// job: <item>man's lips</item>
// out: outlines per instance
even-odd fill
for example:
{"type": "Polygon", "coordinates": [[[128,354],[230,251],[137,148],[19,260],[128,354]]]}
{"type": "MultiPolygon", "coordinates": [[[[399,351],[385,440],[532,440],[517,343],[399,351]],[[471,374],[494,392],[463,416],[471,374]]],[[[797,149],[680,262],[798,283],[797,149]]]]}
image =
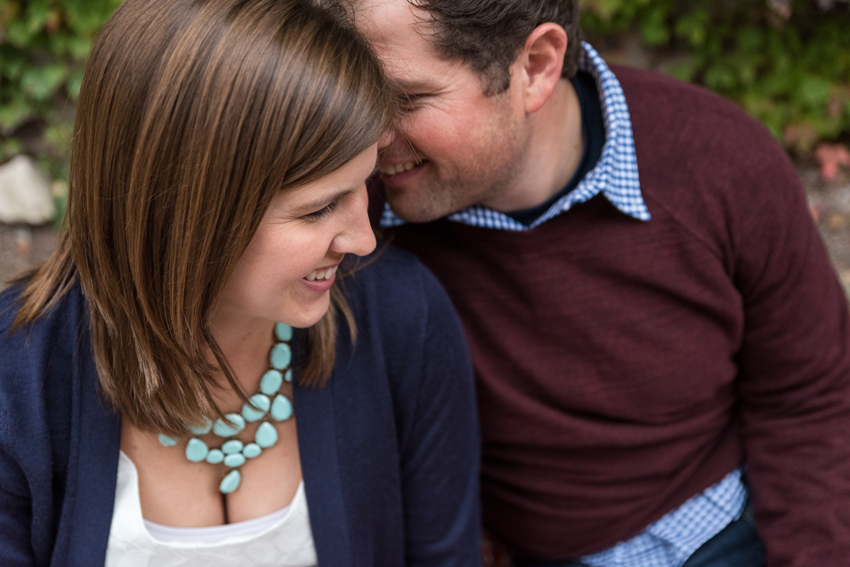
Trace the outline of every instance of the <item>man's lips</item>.
{"type": "Polygon", "coordinates": [[[429,161],[408,161],[396,166],[381,165],[379,169],[382,181],[389,187],[400,187],[418,175],[430,163],[429,161]]]}

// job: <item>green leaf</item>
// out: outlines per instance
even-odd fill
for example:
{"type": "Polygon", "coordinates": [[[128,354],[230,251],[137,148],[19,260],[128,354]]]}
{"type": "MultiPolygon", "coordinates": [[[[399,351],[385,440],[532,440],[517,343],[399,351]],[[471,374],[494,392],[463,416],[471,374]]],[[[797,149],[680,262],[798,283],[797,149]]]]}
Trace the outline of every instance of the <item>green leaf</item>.
{"type": "Polygon", "coordinates": [[[68,46],[71,56],[76,59],[82,61],[87,59],[92,47],[92,40],[86,37],[82,37],[78,35],[75,35],[70,38],[68,46]]]}
{"type": "Polygon", "coordinates": [[[27,30],[31,36],[43,30],[48,20],[50,13],[50,3],[44,0],[31,0],[27,3],[26,18],[26,22],[27,30]]]}
{"type": "Polygon", "coordinates": [[[670,66],[667,70],[669,74],[683,81],[693,81],[699,69],[699,65],[695,60],[691,59],[691,60],[678,62],[670,66]]]}
{"type": "Polygon", "coordinates": [[[649,46],[658,46],[667,44],[670,39],[670,32],[665,20],[666,12],[663,7],[658,6],[651,10],[641,24],[641,33],[644,40],[649,46]]]}
{"type": "Polygon", "coordinates": [[[20,77],[25,65],[25,60],[21,52],[17,50],[8,50],[0,58],[0,76],[15,82],[20,77]]]}
{"type": "Polygon", "coordinates": [[[744,26],[737,31],[736,38],[736,43],[739,51],[746,53],[756,54],[762,51],[764,47],[764,33],[760,29],[753,26],[744,26]]]}
{"type": "Polygon", "coordinates": [[[65,215],[67,207],[67,203],[68,199],[67,195],[59,195],[54,197],[54,203],[56,211],[56,215],[54,219],[54,226],[58,229],[63,228],[65,215]]]}
{"type": "Polygon", "coordinates": [[[32,108],[20,100],[13,100],[12,102],[0,106],[0,131],[10,132],[22,124],[31,117],[34,113],[32,108]]]}
{"type": "Polygon", "coordinates": [[[108,0],[64,0],[69,26],[84,36],[90,36],[97,31],[111,14],[113,10],[117,7],[118,3],[108,0]]]}
{"type": "Polygon", "coordinates": [[[706,40],[708,31],[707,27],[710,19],[710,15],[708,11],[704,9],[699,9],[686,15],[678,20],[675,25],[675,32],[676,36],[686,39],[692,47],[698,47],[704,44],[706,40]]]}
{"type": "Polygon", "coordinates": [[[59,124],[60,125],[51,126],[45,129],[44,136],[47,141],[54,146],[57,151],[62,151],[70,145],[72,134],[67,125],[59,124]]]}
{"type": "Polygon", "coordinates": [[[3,154],[6,158],[10,158],[16,155],[21,153],[23,150],[23,145],[21,141],[15,138],[11,138],[3,141],[0,145],[3,154]]]}
{"type": "Polygon", "coordinates": [[[21,48],[27,48],[32,34],[31,34],[25,22],[17,20],[11,23],[6,30],[5,39],[10,45],[21,48]]]}
{"type": "Polygon", "coordinates": [[[610,21],[613,17],[622,7],[622,0],[587,0],[580,5],[582,10],[593,14],[603,21],[610,21]]]}
{"type": "Polygon", "coordinates": [[[806,108],[814,110],[819,109],[824,109],[830,94],[831,86],[830,82],[818,76],[812,75],[806,75],[799,85],[798,92],[798,99],[806,108]]]}
{"type": "Polygon", "coordinates": [[[728,91],[734,88],[737,83],[736,73],[724,62],[717,62],[710,67],[706,71],[704,79],[706,86],[714,90],[723,91],[728,91]]]}
{"type": "Polygon", "coordinates": [[[74,100],[78,100],[84,73],[82,70],[76,70],[70,74],[66,83],[66,89],[70,97],[74,100]]]}
{"type": "Polygon", "coordinates": [[[38,101],[44,101],[48,99],[60,88],[66,77],[67,71],[65,66],[58,64],[54,64],[27,69],[24,73],[21,80],[21,85],[22,91],[38,101]]]}

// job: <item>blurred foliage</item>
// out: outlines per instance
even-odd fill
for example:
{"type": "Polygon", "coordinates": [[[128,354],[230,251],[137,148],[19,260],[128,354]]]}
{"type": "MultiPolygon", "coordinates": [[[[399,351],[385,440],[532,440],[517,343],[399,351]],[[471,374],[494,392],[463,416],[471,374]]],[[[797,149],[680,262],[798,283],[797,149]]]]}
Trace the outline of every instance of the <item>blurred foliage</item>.
{"type": "Polygon", "coordinates": [[[96,33],[105,20],[119,4],[121,0],[0,0],[0,162],[4,162],[18,153],[25,152],[36,156],[55,179],[67,177],[67,164],[75,104],[81,85],[84,64],[96,33]]]}
{"type": "MultiPolygon", "coordinates": [[[[660,60],[673,61],[663,69],[685,80],[697,82],[734,100],[767,125],[790,148],[806,156],[818,141],[850,136],[850,0],[581,0],[583,29],[592,41],[635,33],[660,60]]],[[[0,0],[0,163],[23,151],[37,157],[55,179],[66,179],[74,110],[80,87],[84,63],[98,29],[122,0],[0,0]]]]}
{"type": "Polygon", "coordinates": [[[760,120],[791,150],[802,156],[809,156],[817,142],[850,136],[850,2],[846,0],[581,0],[583,31],[591,41],[636,33],[655,58],[670,61],[662,69],[682,79],[703,85],[735,101],[760,120]]]}

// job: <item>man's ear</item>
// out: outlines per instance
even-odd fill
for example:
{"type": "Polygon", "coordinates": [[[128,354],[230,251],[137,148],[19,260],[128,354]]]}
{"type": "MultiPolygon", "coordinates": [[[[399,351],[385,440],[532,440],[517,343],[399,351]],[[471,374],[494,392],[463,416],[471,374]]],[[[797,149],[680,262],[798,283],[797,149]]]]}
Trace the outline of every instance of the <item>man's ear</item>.
{"type": "Polygon", "coordinates": [[[549,98],[560,80],[568,38],[564,28],[554,23],[545,23],[534,29],[527,39],[516,61],[514,62],[512,72],[517,74],[521,82],[522,93],[526,113],[533,113],[540,109],[549,98]]]}

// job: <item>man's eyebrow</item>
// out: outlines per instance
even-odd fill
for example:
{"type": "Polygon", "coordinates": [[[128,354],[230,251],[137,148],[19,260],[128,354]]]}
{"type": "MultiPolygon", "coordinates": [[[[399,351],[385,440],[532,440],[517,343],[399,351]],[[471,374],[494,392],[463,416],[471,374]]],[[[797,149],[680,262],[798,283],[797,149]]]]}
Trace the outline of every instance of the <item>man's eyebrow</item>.
{"type": "Polygon", "coordinates": [[[427,81],[414,80],[396,79],[394,81],[394,85],[397,89],[401,90],[403,95],[411,96],[411,91],[418,92],[429,92],[437,90],[437,86],[427,81]]]}

